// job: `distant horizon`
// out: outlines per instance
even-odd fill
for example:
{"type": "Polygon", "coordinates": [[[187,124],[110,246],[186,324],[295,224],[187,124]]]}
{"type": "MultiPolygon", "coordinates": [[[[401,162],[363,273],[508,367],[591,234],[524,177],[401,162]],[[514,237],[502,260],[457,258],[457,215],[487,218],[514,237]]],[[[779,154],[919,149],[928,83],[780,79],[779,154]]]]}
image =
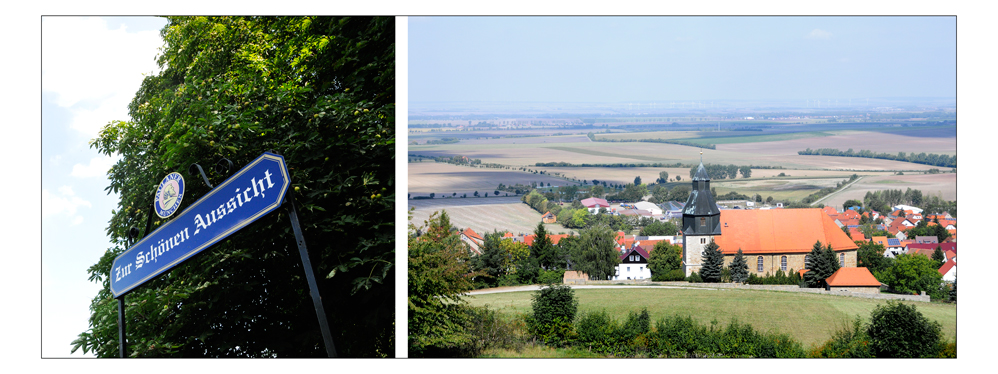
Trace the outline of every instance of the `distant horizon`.
{"type": "Polygon", "coordinates": [[[409,17],[408,99],[409,103],[437,103],[441,102],[606,103],[690,101],[758,101],[853,100],[880,98],[956,98],[956,16],[726,16],[586,17],[567,16],[561,17],[409,17]]]}

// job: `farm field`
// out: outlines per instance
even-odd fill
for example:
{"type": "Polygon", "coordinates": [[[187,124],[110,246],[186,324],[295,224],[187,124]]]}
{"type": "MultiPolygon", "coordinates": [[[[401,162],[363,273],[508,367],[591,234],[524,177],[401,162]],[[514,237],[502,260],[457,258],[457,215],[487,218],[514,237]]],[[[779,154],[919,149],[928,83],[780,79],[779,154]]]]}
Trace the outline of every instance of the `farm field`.
{"type": "MultiPolygon", "coordinates": [[[[493,192],[500,183],[508,185],[519,183],[528,185],[532,182],[550,184],[554,186],[566,184],[566,180],[545,175],[529,173],[518,171],[489,168],[476,168],[432,161],[408,163],[408,192],[414,196],[435,193],[437,197],[450,196],[456,192],[458,198],[466,193],[470,199],[476,191],[490,194],[490,198],[494,197],[493,192]]],[[[499,196],[503,196],[507,192],[501,191],[499,196]]]]}
{"type": "MultiPolygon", "coordinates": [[[[853,174],[866,177],[857,184],[822,201],[825,205],[839,207],[848,199],[861,200],[868,191],[913,188],[951,200],[956,199],[956,175],[951,173],[930,175],[911,173],[940,167],[881,159],[827,156],[801,156],[796,152],[809,148],[866,149],[876,152],[916,152],[956,154],[955,128],[897,128],[872,130],[822,130],[792,134],[772,134],[769,139],[783,138],[778,141],[761,141],[750,132],[738,142],[717,145],[717,150],[702,150],[704,163],[764,166],[780,166],[785,169],[753,169],[752,178],[715,180],[713,185],[721,195],[731,191],[751,196],[757,193],[764,197],[773,196],[776,200],[800,199],[824,187],[829,187],[853,174]],[[780,172],[791,177],[773,180],[780,172]],[[909,175],[894,175],[899,169],[909,175]]],[[[483,136],[508,136],[506,131],[462,132],[466,136],[477,135],[484,138],[464,140],[457,144],[409,146],[409,154],[431,156],[461,155],[493,163],[545,171],[548,175],[484,168],[475,168],[430,162],[409,163],[409,193],[416,195],[445,195],[492,191],[500,184],[540,182],[556,186],[568,183],[563,177],[590,181],[594,179],[619,184],[632,183],[637,175],[646,183],[654,182],[662,171],[667,171],[673,181],[676,175],[683,177],[680,183],[688,182],[689,168],[634,167],[620,168],[585,167],[536,167],[537,162],[564,162],[579,164],[700,163],[700,148],[670,144],[633,142],[620,143],[592,142],[583,135],[567,135],[488,139],[483,136]]],[[[632,138],[641,135],[666,138],[708,136],[713,134],[690,131],[600,134],[607,137],[632,138]]],[[[527,130],[512,131],[535,134],[563,132],[567,130],[527,130]]]]}
{"type": "MultiPolygon", "coordinates": [[[[562,143],[538,143],[511,143],[423,145],[409,147],[409,153],[431,156],[449,156],[457,154],[480,159],[484,162],[518,166],[532,166],[537,163],[558,162],[603,164],[620,163],[673,163],[694,164],[699,163],[701,149],[682,145],[636,142],[615,143],[599,142],[562,143]]],[[[803,156],[796,153],[807,148],[870,149],[876,152],[898,152],[890,149],[878,149],[843,140],[832,144],[810,140],[833,138],[837,136],[769,142],[718,145],[716,150],[704,150],[704,163],[767,166],[780,166],[790,169],[899,170],[926,170],[940,167],[905,162],[867,158],[826,156],[803,156]]],[[[955,141],[951,140],[947,151],[943,145],[935,144],[935,150],[920,148],[902,147],[909,152],[913,149],[931,153],[955,153],[955,141]]],[[[883,135],[888,138],[896,135],[883,135]]]]}
{"type": "MultiPolygon", "coordinates": [[[[863,321],[868,321],[871,312],[877,305],[886,302],[881,300],[787,292],[748,290],[720,289],[638,288],[576,289],[575,294],[579,304],[579,314],[603,309],[621,321],[630,312],[638,312],[643,308],[647,308],[653,321],[675,314],[690,316],[709,326],[714,318],[720,326],[725,326],[733,319],[750,324],[757,330],[767,332],[786,333],[798,340],[806,347],[819,344],[830,338],[834,332],[848,325],[859,315],[863,321]]],[[[508,316],[530,312],[532,291],[472,295],[466,298],[472,306],[488,306],[508,316]]],[[[912,302],[921,313],[931,320],[936,320],[941,324],[943,338],[953,342],[956,338],[956,305],[947,304],[912,302]]]]}
{"type": "MultiPolygon", "coordinates": [[[[463,229],[470,228],[481,235],[495,230],[508,231],[515,235],[533,233],[542,215],[520,201],[519,197],[477,198],[458,198],[418,200],[408,200],[408,207],[415,207],[410,223],[421,227],[434,211],[446,210],[453,226],[463,229]]],[[[558,224],[545,224],[546,231],[555,234],[574,232],[558,224]]]]}

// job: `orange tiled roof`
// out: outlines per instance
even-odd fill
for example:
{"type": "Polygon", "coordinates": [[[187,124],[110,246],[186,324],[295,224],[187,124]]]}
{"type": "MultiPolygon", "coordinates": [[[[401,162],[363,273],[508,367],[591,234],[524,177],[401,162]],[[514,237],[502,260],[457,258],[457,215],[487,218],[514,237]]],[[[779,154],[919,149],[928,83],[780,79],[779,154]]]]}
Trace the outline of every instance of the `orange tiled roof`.
{"type": "Polygon", "coordinates": [[[825,214],[832,215],[837,215],[838,213],[836,209],[830,206],[825,206],[827,207],[822,208],[822,210],[825,214]]]}
{"type": "Polygon", "coordinates": [[[830,286],[834,287],[853,286],[880,286],[881,284],[870,272],[866,267],[843,267],[827,278],[826,283],[830,286]]]}
{"type": "Polygon", "coordinates": [[[483,241],[483,239],[480,235],[475,232],[470,228],[468,228],[462,233],[464,234],[470,238],[475,239],[478,241],[483,241]]]}
{"type": "MultiPolygon", "coordinates": [[[[547,235],[553,245],[557,245],[561,239],[570,236],[572,236],[568,234],[564,234],[560,235],[547,235]]],[[[533,241],[537,236],[532,234],[530,235],[523,235],[523,242],[528,246],[532,246],[533,241]]]]}
{"type": "Polygon", "coordinates": [[[886,247],[888,244],[888,238],[885,236],[875,236],[871,237],[871,242],[873,242],[877,244],[880,244],[886,247]]]}
{"type": "Polygon", "coordinates": [[[725,254],[735,254],[739,248],[745,253],[809,253],[817,240],[824,245],[831,244],[834,251],[858,249],[857,245],[835,224],[833,220],[819,208],[807,209],[761,210],[722,210],[720,217],[722,234],[714,238],[725,254]]]}
{"type": "Polygon", "coordinates": [[[857,240],[865,240],[865,236],[864,235],[859,228],[855,227],[849,229],[851,237],[852,237],[854,241],[857,240]]]}
{"type": "Polygon", "coordinates": [[[844,226],[855,226],[859,225],[859,219],[857,218],[844,218],[840,217],[839,220],[844,226]]]}

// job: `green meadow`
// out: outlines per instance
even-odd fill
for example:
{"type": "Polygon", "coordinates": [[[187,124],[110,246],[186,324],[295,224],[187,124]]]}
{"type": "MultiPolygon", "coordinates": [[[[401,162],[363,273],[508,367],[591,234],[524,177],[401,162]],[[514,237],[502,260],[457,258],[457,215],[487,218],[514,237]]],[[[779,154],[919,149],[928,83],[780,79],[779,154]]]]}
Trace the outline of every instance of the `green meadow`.
{"type": "MultiPolygon", "coordinates": [[[[620,320],[624,320],[629,312],[638,312],[643,308],[647,308],[653,321],[672,315],[690,316],[709,326],[716,319],[718,327],[725,327],[732,319],[751,324],[757,331],[785,333],[800,341],[805,347],[818,345],[829,339],[834,332],[847,326],[858,316],[867,323],[871,312],[878,305],[887,301],[861,298],[775,291],[662,287],[658,288],[629,288],[576,289],[575,293],[579,303],[579,313],[603,309],[620,320]]],[[[488,306],[511,318],[531,311],[531,292],[508,292],[478,295],[465,298],[474,306],[488,306]]],[[[956,341],[956,304],[911,302],[924,316],[941,324],[944,340],[956,341]]]]}

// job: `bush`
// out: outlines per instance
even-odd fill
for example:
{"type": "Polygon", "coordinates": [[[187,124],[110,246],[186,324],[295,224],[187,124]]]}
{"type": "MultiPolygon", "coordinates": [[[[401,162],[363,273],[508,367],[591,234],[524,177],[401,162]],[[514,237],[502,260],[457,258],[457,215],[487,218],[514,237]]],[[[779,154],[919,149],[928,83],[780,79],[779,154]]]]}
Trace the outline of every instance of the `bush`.
{"type": "Polygon", "coordinates": [[[650,334],[650,348],[654,354],[670,357],[694,357],[706,351],[702,345],[709,340],[707,329],[702,325],[693,320],[691,316],[683,317],[677,315],[659,320],[656,324],[656,331],[650,334]]]}
{"type": "Polygon", "coordinates": [[[492,348],[519,350],[523,348],[525,341],[517,332],[523,330],[522,321],[518,319],[506,320],[501,317],[498,311],[490,309],[486,306],[479,308],[468,308],[467,313],[468,317],[466,325],[469,333],[473,338],[471,346],[475,349],[466,353],[475,353],[471,357],[479,356],[482,351],[492,348]]]}
{"type": "Polygon", "coordinates": [[[604,309],[599,311],[584,313],[580,318],[576,328],[578,340],[577,341],[582,347],[601,353],[611,353],[612,348],[615,344],[616,332],[618,329],[617,322],[609,316],[604,309]]]}
{"type": "Polygon", "coordinates": [[[687,279],[688,282],[693,283],[701,283],[705,282],[703,280],[698,273],[694,271],[691,274],[687,279]]]}
{"type": "Polygon", "coordinates": [[[553,346],[563,346],[572,340],[574,333],[572,329],[572,322],[574,321],[578,306],[578,302],[574,297],[574,291],[567,285],[553,285],[537,291],[533,296],[532,308],[533,314],[527,318],[527,326],[530,333],[540,338],[547,344],[553,346]]]}
{"type": "Polygon", "coordinates": [[[868,358],[873,357],[869,344],[869,339],[860,317],[857,317],[853,322],[851,327],[846,327],[841,329],[834,334],[832,338],[811,352],[808,357],[831,358],[868,358]]]}
{"type": "Polygon", "coordinates": [[[871,314],[871,321],[866,333],[869,337],[872,354],[876,357],[910,358],[915,357],[936,357],[944,349],[944,345],[940,342],[941,328],[939,322],[927,320],[914,306],[891,300],[885,305],[878,305],[871,314]]]}
{"type": "Polygon", "coordinates": [[[647,351],[648,341],[646,336],[650,330],[650,317],[647,309],[643,309],[640,313],[630,312],[626,321],[622,324],[611,318],[605,310],[583,314],[580,318],[576,328],[578,338],[577,342],[584,348],[596,352],[621,357],[633,356],[637,353],[647,351]]]}
{"type": "Polygon", "coordinates": [[[543,270],[543,269],[539,271],[537,282],[540,284],[561,284],[563,280],[565,270],[543,270]]]}

